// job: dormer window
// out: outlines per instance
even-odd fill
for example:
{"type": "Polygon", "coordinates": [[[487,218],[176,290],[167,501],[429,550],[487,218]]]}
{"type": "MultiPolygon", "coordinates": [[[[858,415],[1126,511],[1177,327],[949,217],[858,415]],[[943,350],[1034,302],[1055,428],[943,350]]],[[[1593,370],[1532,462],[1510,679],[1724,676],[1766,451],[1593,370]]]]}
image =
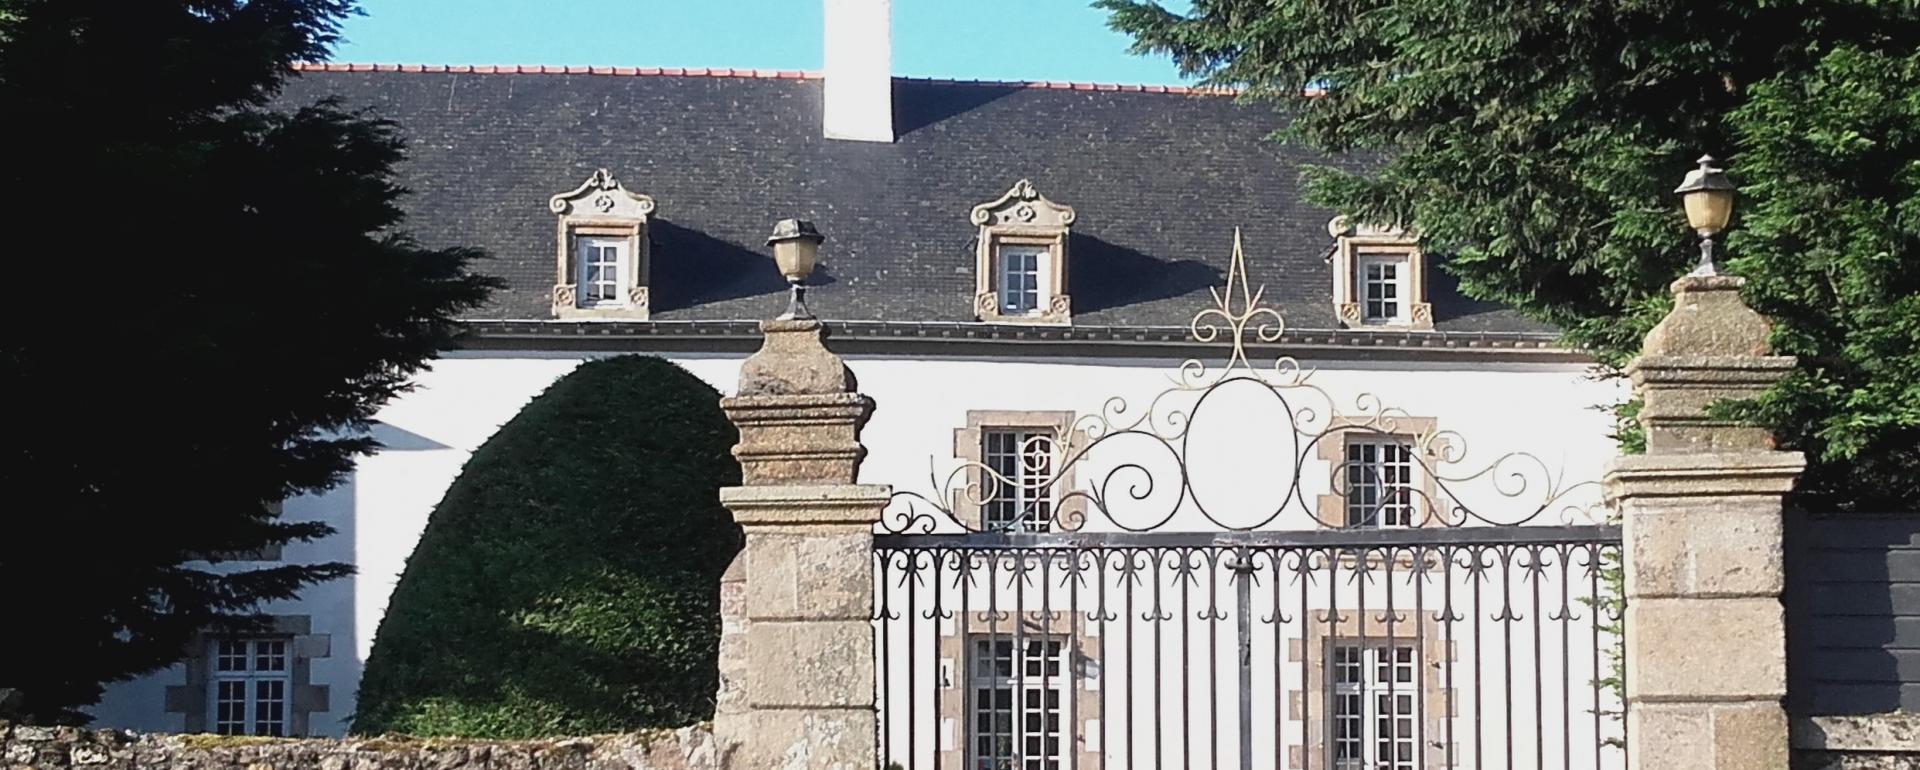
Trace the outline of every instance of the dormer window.
{"type": "Polygon", "coordinates": [[[1075,215],[1072,208],[1052,202],[1040,194],[1029,180],[1021,180],[999,198],[972,208],[971,221],[979,227],[976,271],[977,287],[974,305],[976,318],[986,322],[1058,324],[1070,323],[1071,305],[1065,290],[1067,247],[1075,215]]]}
{"type": "Polygon", "coordinates": [[[1364,225],[1350,226],[1344,218],[1335,218],[1329,225],[1329,231],[1336,239],[1333,261],[1335,314],[1345,327],[1393,327],[1411,329],[1432,329],[1432,315],[1424,287],[1425,260],[1417,238],[1399,229],[1364,225]]]}
{"type": "Polygon", "coordinates": [[[553,317],[563,319],[597,319],[646,320],[649,316],[649,255],[648,222],[656,207],[652,198],[627,191],[607,169],[598,170],[576,189],[551,197],[548,208],[558,216],[556,276],[551,305],[553,317]]]}

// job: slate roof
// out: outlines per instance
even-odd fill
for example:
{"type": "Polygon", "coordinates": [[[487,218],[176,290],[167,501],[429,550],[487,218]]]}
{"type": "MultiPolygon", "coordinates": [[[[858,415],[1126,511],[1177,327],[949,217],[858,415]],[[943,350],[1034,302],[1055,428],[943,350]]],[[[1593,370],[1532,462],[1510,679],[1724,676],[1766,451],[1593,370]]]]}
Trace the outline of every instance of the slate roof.
{"type": "MultiPolygon", "coordinates": [[[[809,304],[821,317],[848,321],[971,322],[976,228],[966,219],[971,206],[997,198],[1019,179],[1028,177],[1045,196],[1076,208],[1068,271],[1074,326],[1183,326],[1223,280],[1234,226],[1243,228],[1250,276],[1295,329],[1333,329],[1326,211],[1302,203],[1298,178],[1303,165],[1326,160],[1311,152],[1263,138],[1278,124],[1272,109],[1197,90],[1051,84],[895,80],[896,143],[830,141],[820,136],[822,80],[797,73],[642,74],[637,70],[422,68],[308,65],[282,96],[294,104],[329,96],[395,121],[410,144],[403,170],[409,231],[428,245],[474,245],[494,256],[482,268],[509,283],[473,320],[545,320],[553,277],[555,221],[546,200],[581,184],[596,168],[608,168],[630,190],[654,197],[652,311],[657,322],[765,319],[783,308],[783,286],[762,243],[773,222],[788,215],[811,219],[828,238],[809,304]]],[[[1430,271],[1436,330],[1457,332],[1551,332],[1504,309],[1462,299],[1441,271],[1430,271]]]]}

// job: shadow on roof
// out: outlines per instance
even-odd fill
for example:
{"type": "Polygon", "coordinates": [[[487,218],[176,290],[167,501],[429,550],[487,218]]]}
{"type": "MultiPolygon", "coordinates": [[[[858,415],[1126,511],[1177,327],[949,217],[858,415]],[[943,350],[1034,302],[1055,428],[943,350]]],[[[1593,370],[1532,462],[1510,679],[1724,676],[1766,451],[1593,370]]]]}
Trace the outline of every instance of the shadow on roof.
{"type": "MultiPolygon", "coordinates": [[[[655,313],[735,299],[779,294],[786,290],[787,284],[777,271],[769,254],[655,217],[648,224],[652,248],[651,305],[655,313]]],[[[817,286],[834,283],[817,268],[808,285],[817,286]]]]}
{"type": "MultiPolygon", "coordinates": [[[[1460,290],[1458,278],[1446,269],[1445,256],[1428,252],[1427,280],[1428,300],[1432,308],[1434,325],[1464,331],[1486,330],[1490,325],[1503,330],[1518,324],[1524,327],[1536,326],[1530,322],[1517,318],[1515,312],[1495,303],[1481,301],[1465,296],[1460,290]]],[[[1547,327],[1540,324],[1538,329],[1523,330],[1552,331],[1547,327]]]]}
{"type": "Polygon", "coordinates": [[[1150,301],[1180,297],[1221,283],[1223,274],[1217,267],[1193,260],[1163,260],[1124,246],[1111,243],[1084,232],[1073,232],[1070,236],[1069,252],[1071,261],[1068,288],[1075,313],[1088,313],[1150,301]]]}
{"type": "Polygon", "coordinates": [[[914,131],[974,109],[1019,91],[1017,87],[1007,86],[942,84],[895,79],[893,83],[893,118],[896,136],[903,136],[914,131]]]}

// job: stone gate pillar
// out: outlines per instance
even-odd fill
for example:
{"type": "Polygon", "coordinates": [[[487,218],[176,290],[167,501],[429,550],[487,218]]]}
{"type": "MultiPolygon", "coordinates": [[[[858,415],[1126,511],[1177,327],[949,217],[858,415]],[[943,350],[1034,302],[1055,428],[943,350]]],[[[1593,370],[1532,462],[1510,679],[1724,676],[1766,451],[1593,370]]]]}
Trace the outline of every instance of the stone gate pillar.
{"type": "Polygon", "coordinates": [[[865,451],[857,439],[874,403],[857,392],[855,380],[843,361],[824,348],[821,323],[813,320],[764,321],[764,347],[743,364],[737,396],[723,399],[722,407],[741,432],[734,453],[742,466],[743,486],[721,490],[721,500],[745,531],[745,546],[723,579],[719,694],[714,729],[723,768],[763,770],[769,769],[872,770],[877,756],[873,632],[870,619],[873,605],[872,528],[889,498],[889,487],[853,483],[865,451]]]}
{"type": "Polygon", "coordinates": [[[1617,458],[1608,468],[1604,484],[1609,503],[1623,518],[1626,613],[1625,624],[1627,731],[1631,769],[1786,770],[1789,757],[1788,725],[1782,704],[1786,689],[1782,551],[1782,501],[1805,464],[1801,453],[1776,451],[1766,430],[1709,419],[1705,409],[1716,400],[1753,396],[1790,372],[1795,359],[1767,354],[1768,322],[1742,302],[1737,291],[1745,280],[1730,275],[1687,276],[1674,283],[1675,309],[1647,336],[1641,356],[1627,368],[1636,392],[1645,401],[1639,419],[1646,433],[1647,454],[1617,458]]]}

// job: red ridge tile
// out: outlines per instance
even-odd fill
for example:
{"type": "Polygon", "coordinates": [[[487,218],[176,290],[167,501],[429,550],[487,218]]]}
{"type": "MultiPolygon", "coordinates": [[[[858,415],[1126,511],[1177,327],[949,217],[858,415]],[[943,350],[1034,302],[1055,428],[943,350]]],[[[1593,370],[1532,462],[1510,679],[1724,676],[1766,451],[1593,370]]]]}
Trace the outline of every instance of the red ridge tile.
{"type": "MultiPolygon", "coordinates": [[[[299,62],[291,66],[299,72],[376,72],[486,74],[577,74],[626,77],[668,76],[808,80],[822,79],[822,73],[802,70],[768,70],[741,68],[604,66],[600,65],[496,65],[386,64],[324,62],[299,62]]],[[[1056,90],[1164,94],[1237,96],[1241,90],[1225,87],[1037,80],[1030,81],[897,77],[900,81],[940,85],[1056,90]]],[[[1306,95],[1319,96],[1325,92],[1311,88],[1306,95]]]]}

